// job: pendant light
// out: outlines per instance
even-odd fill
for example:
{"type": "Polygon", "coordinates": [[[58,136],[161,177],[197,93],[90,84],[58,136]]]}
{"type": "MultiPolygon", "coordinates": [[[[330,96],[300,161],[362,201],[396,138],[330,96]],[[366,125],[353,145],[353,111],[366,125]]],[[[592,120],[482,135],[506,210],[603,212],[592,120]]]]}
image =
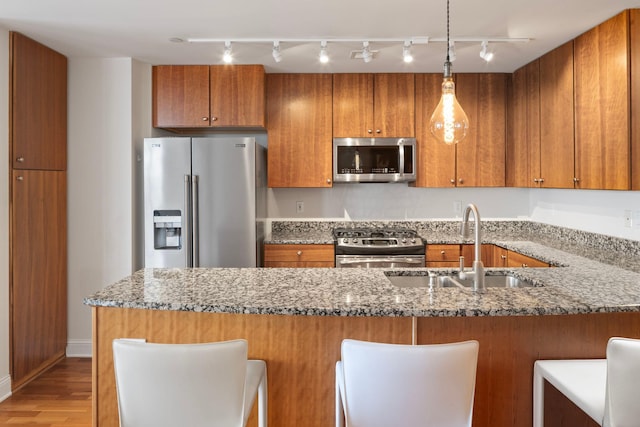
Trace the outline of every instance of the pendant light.
{"type": "Polygon", "coordinates": [[[464,139],[468,130],[469,122],[466,114],[458,102],[455,95],[455,85],[452,78],[450,57],[449,52],[449,0],[447,0],[447,53],[444,65],[444,72],[442,86],[442,95],[440,100],[430,119],[430,130],[434,137],[448,145],[457,143],[464,139]]]}

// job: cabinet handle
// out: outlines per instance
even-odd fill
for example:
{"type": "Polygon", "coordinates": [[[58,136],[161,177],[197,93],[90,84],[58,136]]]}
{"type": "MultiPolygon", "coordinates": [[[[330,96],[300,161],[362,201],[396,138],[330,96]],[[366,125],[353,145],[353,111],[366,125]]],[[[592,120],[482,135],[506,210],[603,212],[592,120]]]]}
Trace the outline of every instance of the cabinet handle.
{"type": "Polygon", "coordinates": [[[367,132],[370,134],[373,132],[372,129],[368,129],[367,132]]]}
{"type": "Polygon", "coordinates": [[[331,184],[331,179],[327,179],[326,182],[327,184],[331,184]]]}
{"type": "Polygon", "coordinates": [[[302,255],[302,251],[298,250],[300,251],[297,251],[297,256],[301,256],[302,255]]]}
{"type": "Polygon", "coordinates": [[[212,115],[211,120],[212,122],[217,120],[217,117],[213,116],[212,115]]]}
{"type": "Polygon", "coordinates": [[[445,251],[443,250],[440,251],[441,255],[445,255],[445,251]]]}
{"type": "Polygon", "coordinates": [[[523,262],[522,267],[528,267],[528,264],[524,263],[523,262]]]}
{"type": "Polygon", "coordinates": [[[381,132],[380,128],[379,130],[378,128],[376,131],[377,134],[380,134],[381,132]]]}
{"type": "Polygon", "coordinates": [[[202,117],[202,121],[208,121],[208,117],[202,117]]]}
{"type": "Polygon", "coordinates": [[[450,182],[451,184],[455,184],[455,179],[451,179],[450,182]]]}
{"type": "Polygon", "coordinates": [[[18,157],[16,160],[17,162],[22,163],[24,162],[24,157],[18,157]]]}
{"type": "Polygon", "coordinates": [[[507,256],[505,255],[501,255],[501,259],[504,260],[506,260],[507,256]]]}
{"type": "Polygon", "coordinates": [[[16,179],[18,181],[22,181],[24,180],[23,176],[17,176],[16,179]]]}
{"type": "Polygon", "coordinates": [[[579,178],[575,177],[574,176],[573,181],[574,183],[578,183],[580,181],[579,178]]]}
{"type": "Polygon", "coordinates": [[[538,181],[541,183],[543,183],[545,181],[544,178],[540,178],[538,181]]]}
{"type": "Polygon", "coordinates": [[[462,178],[460,178],[458,182],[461,184],[465,183],[464,182],[462,178]]]}
{"type": "Polygon", "coordinates": [[[539,181],[539,179],[535,178],[533,180],[534,183],[538,183],[539,181]]]}

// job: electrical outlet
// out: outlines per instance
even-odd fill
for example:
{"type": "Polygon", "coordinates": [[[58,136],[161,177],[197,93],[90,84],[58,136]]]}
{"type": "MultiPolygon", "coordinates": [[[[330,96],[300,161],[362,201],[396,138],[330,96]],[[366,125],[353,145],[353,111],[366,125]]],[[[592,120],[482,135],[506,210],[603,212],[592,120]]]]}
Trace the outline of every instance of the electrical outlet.
{"type": "Polygon", "coordinates": [[[304,202],[302,201],[296,201],[296,213],[303,213],[304,211],[304,202]]]}
{"type": "Polygon", "coordinates": [[[462,201],[454,201],[453,206],[455,215],[460,216],[462,213],[462,201]]]}
{"type": "Polygon", "coordinates": [[[633,219],[632,221],[633,216],[632,215],[632,211],[628,210],[625,210],[624,213],[624,227],[632,227],[633,219]]]}

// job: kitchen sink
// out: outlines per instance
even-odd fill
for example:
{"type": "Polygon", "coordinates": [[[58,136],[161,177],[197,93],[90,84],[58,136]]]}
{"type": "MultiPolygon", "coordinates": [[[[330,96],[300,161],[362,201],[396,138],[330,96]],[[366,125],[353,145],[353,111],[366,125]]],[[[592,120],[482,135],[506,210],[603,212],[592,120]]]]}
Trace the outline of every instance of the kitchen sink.
{"type": "MultiPolygon", "coordinates": [[[[417,275],[412,272],[406,275],[400,275],[395,271],[384,272],[390,282],[395,286],[405,288],[447,288],[451,287],[458,288],[473,288],[473,283],[472,279],[461,280],[456,276],[438,275],[421,274],[417,275]]],[[[510,273],[492,272],[489,274],[485,275],[485,287],[490,288],[516,288],[531,287],[535,286],[531,281],[516,277],[510,273]]]]}

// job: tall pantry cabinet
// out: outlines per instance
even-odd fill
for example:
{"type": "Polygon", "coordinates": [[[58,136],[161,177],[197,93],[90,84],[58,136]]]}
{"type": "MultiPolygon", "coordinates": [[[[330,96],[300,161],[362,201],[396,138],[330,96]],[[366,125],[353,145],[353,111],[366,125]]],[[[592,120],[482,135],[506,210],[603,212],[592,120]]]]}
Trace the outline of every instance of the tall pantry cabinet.
{"type": "Polygon", "coordinates": [[[10,35],[10,180],[10,366],[13,390],[20,388],[65,356],[67,336],[67,220],[66,203],[67,115],[67,58],[43,45],[13,31],[10,35]]]}

